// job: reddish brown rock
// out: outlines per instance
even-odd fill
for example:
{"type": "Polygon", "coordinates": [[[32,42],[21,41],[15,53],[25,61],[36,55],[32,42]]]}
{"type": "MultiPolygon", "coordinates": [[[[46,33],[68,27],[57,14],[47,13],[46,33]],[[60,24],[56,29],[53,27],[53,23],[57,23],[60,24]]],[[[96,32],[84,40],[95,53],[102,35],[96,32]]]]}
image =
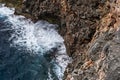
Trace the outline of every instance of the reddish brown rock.
{"type": "Polygon", "coordinates": [[[58,27],[59,32],[63,37],[65,39],[65,43],[67,48],[67,52],[69,56],[73,58],[73,63],[69,64],[66,70],[64,79],[67,80],[114,80],[119,80],[119,71],[120,63],[119,58],[120,58],[119,54],[120,48],[118,43],[120,42],[118,37],[119,35],[119,31],[120,31],[118,27],[119,25],[119,18],[118,20],[119,14],[118,16],[119,5],[117,1],[120,1],[118,0],[26,0],[24,3],[24,7],[23,11],[30,14],[36,19],[44,19],[49,21],[50,18],[51,22],[59,24],[59,29],[58,27]]]}
{"type": "Polygon", "coordinates": [[[59,32],[63,37],[65,41],[66,46],[68,55],[73,58],[73,62],[67,66],[65,73],[64,80],[120,80],[120,29],[119,28],[120,24],[120,6],[120,0],[24,0],[22,8],[22,12],[26,15],[29,14],[29,15],[33,20],[37,20],[41,19],[46,20],[52,23],[55,23],[59,25],[59,29],[58,27],[59,32]]]}

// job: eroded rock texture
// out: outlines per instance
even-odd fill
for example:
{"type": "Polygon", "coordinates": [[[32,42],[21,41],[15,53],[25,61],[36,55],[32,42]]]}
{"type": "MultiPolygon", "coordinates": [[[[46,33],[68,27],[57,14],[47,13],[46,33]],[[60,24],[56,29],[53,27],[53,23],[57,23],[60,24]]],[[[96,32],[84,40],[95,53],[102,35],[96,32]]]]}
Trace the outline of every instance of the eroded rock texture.
{"type": "Polygon", "coordinates": [[[56,23],[60,25],[58,29],[60,34],[64,37],[68,55],[73,59],[72,63],[67,66],[65,73],[64,80],[120,80],[120,28],[120,0],[23,0],[22,12],[25,14],[29,14],[30,17],[35,20],[43,19],[48,21],[52,23],[56,23]]]}
{"type": "Polygon", "coordinates": [[[35,18],[33,19],[44,19],[60,25],[59,30],[60,34],[64,37],[66,46],[67,47],[68,55],[72,57],[73,61],[71,64],[69,64],[66,70],[64,79],[67,80],[120,80],[120,28],[119,30],[120,23],[119,16],[120,4],[120,0],[27,0],[24,2],[24,6],[23,11],[30,14],[35,18]]]}

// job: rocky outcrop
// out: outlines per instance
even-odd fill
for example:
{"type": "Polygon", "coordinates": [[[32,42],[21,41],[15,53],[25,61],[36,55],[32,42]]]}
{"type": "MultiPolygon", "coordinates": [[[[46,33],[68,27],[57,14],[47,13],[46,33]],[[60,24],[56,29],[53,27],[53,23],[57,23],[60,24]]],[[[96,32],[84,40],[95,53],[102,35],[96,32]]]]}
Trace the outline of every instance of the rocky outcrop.
{"type": "Polygon", "coordinates": [[[93,62],[93,65],[87,70],[94,70],[93,73],[97,73],[93,75],[95,76],[87,79],[94,80],[120,80],[120,72],[119,74],[120,70],[120,43],[119,45],[120,41],[120,20],[119,16],[120,12],[120,0],[114,0],[116,1],[111,1],[109,4],[110,8],[110,12],[107,14],[102,18],[101,17],[100,24],[97,28],[96,31],[95,35],[94,35],[92,40],[89,45],[90,46],[88,51],[87,53],[89,57],[93,62]],[[96,74],[96,79],[95,77],[96,74]]]}
{"type": "Polygon", "coordinates": [[[22,14],[24,14],[30,17],[35,21],[41,19],[46,20],[52,23],[58,24],[59,26],[58,28],[59,32],[63,37],[65,41],[66,46],[68,55],[73,59],[72,63],[70,63],[66,69],[64,79],[67,80],[120,80],[120,29],[119,30],[120,23],[119,16],[120,12],[120,0],[25,0],[23,1],[22,10],[22,14]]]}
{"type": "MultiPolygon", "coordinates": [[[[31,14],[35,19],[44,19],[49,21],[49,19],[51,20],[53,19],[60,25],[59,30],[61,34],[64,38],[66,42],[66,45],[69,46],[68,52],[70,56],[75,55],[74,53],[76,53],[78,56],[78,53],[83,52],[81,51],[84,49],[80,48],[80,46],[83,44],[87,44],[91,41],[92,37],[94,34],[96,30],[96,28],[99,23],[100,18],[104,16],[109,10],[104,10],[110,7],[106,7],[106,3],[105,1],[91,0],[87,1],[87,0],[53,0],[36,0],[32,1],[26,0],[24,3],[24,5],[23,12],[31,14]],[[83,49],[80,50],[78,49],[83,49]]],[[[84,46],[82,47],[85,48],[84,46]]],[[[54,24],[54,21],[53,22],[54,24]]]]}
{"type": "Polygon", "coordinates": [[[33,19],[44,19],[49,21],[50,22],[59,24],[59,29],[60,34],[64,37],[68,55],[73,58],[73,63],[69,64],[66,70],[64,79],[67,80],[119,80],[120,78],[120,72],[119,74],[120,68],[120,41],[119,37],[120,35],[119,24],[120,26],[119,19],[119,7],[120,1],[118,0],[68,0],[27,0],[24,2],[24,6],[23,11],[30,14],[35,18],[33,19]]]}
{"type": "Polygon", "coordinates": [[[16,11],[20,11],[18,13],[20,12],[21,14],[22,10],[22,6],[23,0],[0,0],[0,3],[3,3],[7,6],[16,8],[16,11]]]}

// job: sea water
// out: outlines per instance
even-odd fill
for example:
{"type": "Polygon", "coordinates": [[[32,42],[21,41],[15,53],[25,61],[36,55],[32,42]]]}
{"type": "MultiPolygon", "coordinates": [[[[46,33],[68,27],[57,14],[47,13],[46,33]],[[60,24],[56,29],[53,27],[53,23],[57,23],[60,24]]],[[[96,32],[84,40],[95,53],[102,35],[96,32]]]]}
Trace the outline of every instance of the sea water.
{"type": "Polygon", "coordinates": [[[42,20],[35,23],[34,23],[29,19],[27,19],[23,16],[14,15],[14,8],[9,8],[4,6],[4,4],[1,4],[0,7],[0,80],[62,80],[64,73],[66,67],[69,62],[69,58],[66,53],[66,49],[65,47],[63,38],[59,35],[56,29],[58,26],[54,24],[51,24],[46,21],[42,21],[42,20]]]}

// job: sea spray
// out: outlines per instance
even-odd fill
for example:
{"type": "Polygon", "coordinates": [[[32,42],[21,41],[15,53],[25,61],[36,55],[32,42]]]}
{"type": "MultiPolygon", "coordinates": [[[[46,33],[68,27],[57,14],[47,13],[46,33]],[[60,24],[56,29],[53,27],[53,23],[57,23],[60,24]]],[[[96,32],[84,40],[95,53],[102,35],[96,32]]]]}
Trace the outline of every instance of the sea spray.
{"type": "MultiPolygon", "coordinates": [[[[45,21],[42,21],[42,20],[35,23],[34,23],[29,19],[27,19],[23,16],[14,15],[14,8],[10,8],[6,7],[2,4],[0,8],[0,38],[0,55],[4,55],[2,57],[5,57],[0,65],[0,79],[5,80],[29,80],[62,80],[62,78],[64,74],[65,69],[68,63],[70,58],[67,56],[63,38],[59,35],[56,29],[57,26],[53,24],[51,24],[45,21]],[[4,60],[7,59],[6,55],[8,56],[8,60],[4,60]],[[5,71],[3,72],[2,70],[4,69],[5,71]],[[1,67],[4,65],[4,68],[1,67]],[[6,63],[3,64],[3,61],[4,62],[6,63]]],[[[1,60],[2,58],[0,56],[0,58],[1,60]]]]}

